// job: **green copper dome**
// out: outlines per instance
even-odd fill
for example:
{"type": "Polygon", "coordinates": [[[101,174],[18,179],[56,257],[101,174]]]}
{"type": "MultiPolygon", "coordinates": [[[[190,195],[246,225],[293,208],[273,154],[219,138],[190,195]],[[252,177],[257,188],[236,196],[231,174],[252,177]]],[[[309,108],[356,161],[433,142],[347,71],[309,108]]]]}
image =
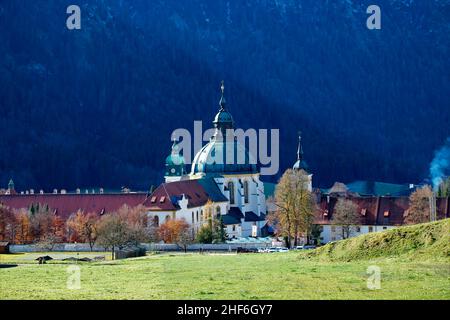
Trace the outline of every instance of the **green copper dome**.
{"type": "Polygon", "coordinates": [[[252,174],[258,172],[256,161],[245,147],[237,141],[233,139],[229,140],[216,140],[214,139],[203,147],[196,155],[192,164],[191,174],[199,174],[199,173],[216,175],[248,173],[252,174]]]}
{"type": "Polygon", "coordinates": [[[172,151],[170,155],[166,158],[165,162],[166,170],[166,176],[181,176],[185,174],[185,162],[184,157],[180,154],[180,150],[178,145],[178,141],[174,140],[172,147],[172,151]]]}
{"type": "Polygon", "coordinates": [[[227,132],[227,129],[233,129],[234,123],[233,118],[230,112],[226,110],[226,103],[224,95],[224,85],[222,81],[221,89],[222,95],[219,103],[220,109],[214,119],[213,123],[216,131],[211,141],[198,152],[193,161],[191,170],[191,174],[211,174],[215,175],[243,173],[258,173],[257,163],[249,152],[236,138],[234,134],[227,132]]]}
{"type": "Polygon", "coordinates": [[[221,109],[216,115],[214,119],[213,124],[217,127],[222,126],[226,126],[230,128],[232,128],[234,123],[231,113],[224,109],[221,109]]]}

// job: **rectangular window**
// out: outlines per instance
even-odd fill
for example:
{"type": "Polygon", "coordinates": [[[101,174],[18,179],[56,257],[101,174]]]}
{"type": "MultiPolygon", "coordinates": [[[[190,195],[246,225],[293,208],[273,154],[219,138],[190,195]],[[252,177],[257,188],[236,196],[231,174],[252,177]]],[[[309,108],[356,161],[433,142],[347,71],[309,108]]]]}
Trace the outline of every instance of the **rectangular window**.
{"type": "Polygon", "coordinates": [[[249,203],[249,186],[248,181],[244,181],[244,201],[245,203],[249,203]]]}
{"type": "Polygon", "coordinates": [[[335,226],[331,226],[331,232],[335,232],[336,231],[336,227],[335,226]]]}
{"type": "Polygon", "coordinates": [[[369,232],[373,232],[373,226],[369,226],[368,231],[369,232]]]}
{"type": "Polygon", "coordinates": [[[361,232],[361,228],[360,227],[356,227],[356,232],[360,233],[361,232]]]}
{"type": "Polygon", "coordinates": [[[160,203],[164,203],[165,202],[165,198],[167,197],[163,196],[160,198],[160,203]]]}

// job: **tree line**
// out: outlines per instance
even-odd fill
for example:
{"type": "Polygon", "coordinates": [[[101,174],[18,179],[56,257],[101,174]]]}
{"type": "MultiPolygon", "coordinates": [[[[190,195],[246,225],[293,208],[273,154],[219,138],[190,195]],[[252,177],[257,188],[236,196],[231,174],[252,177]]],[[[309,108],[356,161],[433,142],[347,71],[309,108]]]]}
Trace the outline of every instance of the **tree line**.
{"type": "Polygon", "coordinates": [[[32,206],[28,209],[11,209],[0,204],[0,241],[6,241],[16,244],[36,244],[46,250],[52,250],[57,243],[88,243],[92,251],[95,245],[111,249],[112,252],[128,247],[138,246],[140,243],[153,242],[173,243],[186,250],[188,244],[195,242],[204,243],[223,242],[227,239],[223,224],[218,217],[209,217],[196,235],[191,226],[183,219],[170,219],[161,225],[155,224],[155,220],[149,219],[146,208],[142,205],[135,207],[123,206],[117,211],[101,215],[90,212],[86,213],[80,210],[69,217],[66,221],[54,213],[47,205],[38,204],[32,206]]]}

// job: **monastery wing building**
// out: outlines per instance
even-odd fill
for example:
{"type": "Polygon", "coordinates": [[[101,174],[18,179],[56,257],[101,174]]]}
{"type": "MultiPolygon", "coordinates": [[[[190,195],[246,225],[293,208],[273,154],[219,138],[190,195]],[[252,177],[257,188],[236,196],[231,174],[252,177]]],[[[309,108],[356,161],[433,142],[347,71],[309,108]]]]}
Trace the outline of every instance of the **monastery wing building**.
{"type": "Polygon", "coordinates": [[[263,235],[263,228],[266,224],[266,201],[264,191],[264,184],[260,179],[260,174],[255,160],[246,147],[238,141],[233,131],[234,127],[234,121],[231,113],[227,110],[224,94],[224,85],[222,84],[222,95],[219,105],[220,109],[213,121],[215,132],[210,141],[195,155],[189,174],[185,169],[185,161],[179,150],[178,142],[174,141],[171,154],[166,158],[165,182],[157,188],[147,200],[145,204],[149,209],[149,217],[158,225],[169,219],[184,219],[191,225],[195,234],[208,219],[214,217],[221,218],[226,227],[226,231],[229,237],[233,238],[263,235]]]}

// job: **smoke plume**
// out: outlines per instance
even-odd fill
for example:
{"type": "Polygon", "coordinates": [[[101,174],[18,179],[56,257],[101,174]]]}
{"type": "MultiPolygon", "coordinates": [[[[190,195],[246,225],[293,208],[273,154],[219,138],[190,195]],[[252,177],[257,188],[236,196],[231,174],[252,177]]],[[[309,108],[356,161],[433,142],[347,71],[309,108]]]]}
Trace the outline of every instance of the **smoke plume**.
{"type": "Polygon", "coordinates": [[[450,136],[441,148],[435,151],[435,156],[430,165],[430,175],[435,191],[443,181],[446,176],[450,175],[450,136]]]}

